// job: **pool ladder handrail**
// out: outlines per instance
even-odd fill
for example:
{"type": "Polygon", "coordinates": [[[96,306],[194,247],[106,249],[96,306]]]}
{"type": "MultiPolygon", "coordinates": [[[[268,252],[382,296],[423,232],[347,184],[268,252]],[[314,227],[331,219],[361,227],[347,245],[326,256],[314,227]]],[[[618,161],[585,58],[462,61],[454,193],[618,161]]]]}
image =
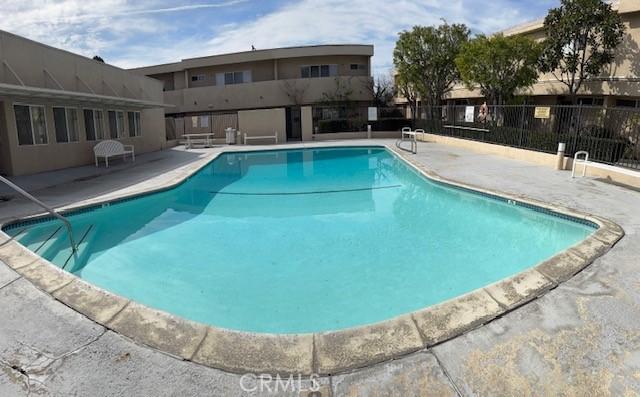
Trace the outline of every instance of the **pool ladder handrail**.
{"type": "Polygon", "coordinates": [[[74,239],[73,235],[73,231],[71,223],[65,217],[61,215],[52,208],[42,202],[21,188],[4,177],[0,175],[0,182],[2,182],[17,192],[25,198],[36,204],[44,209],[50,214],[61,221],[65,225],[71,246],[71,248],[74,253],[77,252],[77,246],[74,239]]]}
{"type": "Polygon", "coordinates": [[[401,138],[396,141],[396,147],[400,149],[409,151],[414,154],[417,154],[417,134],[419,133],[424,134],[424,130],[420,129],[417,129],[413,132],[410,127],[403,127],[401,131],[401,138]],[[402,147],[402,142],[410,141],[411,146],[410,151],[402,147]]]}

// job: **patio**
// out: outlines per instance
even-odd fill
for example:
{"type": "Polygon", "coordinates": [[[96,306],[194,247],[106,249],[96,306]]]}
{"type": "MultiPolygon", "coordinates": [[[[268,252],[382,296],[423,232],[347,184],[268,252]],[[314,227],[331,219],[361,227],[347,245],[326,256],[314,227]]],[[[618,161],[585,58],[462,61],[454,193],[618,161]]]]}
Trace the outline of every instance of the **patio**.
{"type": "MultiPolygon", "coordinates": [[[[440,144],[419,142],[417,155],[409,155],[445,178],[562,205],[608,218],[622,226],[627,234],[613,249],[573,278],[542,297],[508,313],[503,317],[435,347],[392,361],[371,366],[351,373],[322,378],[322,395],[355,395],[362,394],[397,395],[613,395],[636,394],[640,392],[640,281],[638,270],[640,253],[640,193],[590,179],[570,179],[570,174],[528,163],[480,154],[440,144]]],[[[197,365],[139,345],[93,322],[44,293],[0,262],[0,390],[1,395],[53,394],[104,395],[252,395],[260,394],[259,384],[244,379],[244,386],[254,392],[244,392],[241,387],[242,376],[197,365]]],[[[58,207],[79,202],[87,203],[146,190],[180,179],[208,161],[220,148],[185,151],[174,149],[141,156],[138,162],[98,171],[90,166],[15,179],[45,202],[58,207]]],[[[29,203],[15,198],[0,204],[0,220],[23,216],[38,210],[29,203]]],[[[366,144],[393,144],[393,139],[278,145],[284,147],[366,144]]]]}

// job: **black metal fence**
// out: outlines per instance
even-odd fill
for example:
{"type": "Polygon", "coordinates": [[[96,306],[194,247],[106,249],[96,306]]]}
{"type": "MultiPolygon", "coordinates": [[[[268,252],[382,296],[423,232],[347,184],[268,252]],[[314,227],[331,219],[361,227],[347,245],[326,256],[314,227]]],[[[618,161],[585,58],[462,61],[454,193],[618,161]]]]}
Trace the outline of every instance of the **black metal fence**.
{"type": "Polygon", "coordinates": [[[575,152],[584,150],[589,152],[590,159],[601,162],[632,168],[640,169],[640,110],[623,108],[609,108],[585,106],[547,106],[519,105],[517,106],[490,106],[486,109],[479,106],[448,106],[422,109],[421,116],[413,125],[417,128],[422,128],[431,133],[551,153],[556,153],[560,141],[566,144],[566,154],[572,157],[575,152]]]}
{"type": "Polygon", "coordinates": [[[315,134],[366,131],[369,124],[373,131],[395,131],[405,127],[421,128],[430,133],[503,145],[556,154],[559,142],[566,143],[566,155],[572,156],[576,151],[587,150],[591,160],[632,168],[640,169],[640,109],[626,108],[609,108],[589,106],[564,106],[506,105],[483,108],[479,106],[445,106],[419,109],[416,119],[412,119],[404,108],[377,108],[375,117],[371,117],[371,109],[365,106],[325,106],[313,108],[313,124],[315,134]]]}
{"type": "Polygon", "coordinates": [[[392,131],[399,130],[403,127],[409,125],[406,112],[403,108],[395,107],[379,108],[375,108],[376,118],[372,120],[369,113],[369,107],[356,105],[352,106],[347,105],[345,106],[321,106],[313,107],[313,129],[315,134],[322,134],[342,132],[365,132],[370,124],[373,131],[392,131]]]}

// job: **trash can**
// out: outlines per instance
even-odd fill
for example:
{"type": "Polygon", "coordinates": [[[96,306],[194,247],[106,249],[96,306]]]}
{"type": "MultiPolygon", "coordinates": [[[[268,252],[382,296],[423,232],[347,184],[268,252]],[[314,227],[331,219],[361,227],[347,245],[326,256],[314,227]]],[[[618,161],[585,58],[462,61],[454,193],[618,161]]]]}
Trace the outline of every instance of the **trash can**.
{"type": "Polygon", "coordinates": [[[226,137],[226,144],[235,144],[236,142],[236,130],[232,128],[227,128],[225,129],[226,137]]]}

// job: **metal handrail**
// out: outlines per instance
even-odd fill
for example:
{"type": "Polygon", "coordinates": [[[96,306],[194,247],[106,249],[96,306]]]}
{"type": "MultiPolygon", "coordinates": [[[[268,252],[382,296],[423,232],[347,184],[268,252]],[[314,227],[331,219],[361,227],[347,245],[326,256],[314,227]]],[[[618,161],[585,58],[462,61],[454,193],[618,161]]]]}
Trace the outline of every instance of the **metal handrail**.
{"type": "Polygon", "coordinates": [[[63,222],[67,230],[71,247],[74,253],[77,251],[77,246],[74,239],[72,227],[70,222],[64,217],[58,213],[53,209],[36,198],[21,188],[2,176],[0,176],[0,181],[4,183],[11,188],[20,194],[24,197],[38,205],[44,209],[53,216],[63,222]]]}

